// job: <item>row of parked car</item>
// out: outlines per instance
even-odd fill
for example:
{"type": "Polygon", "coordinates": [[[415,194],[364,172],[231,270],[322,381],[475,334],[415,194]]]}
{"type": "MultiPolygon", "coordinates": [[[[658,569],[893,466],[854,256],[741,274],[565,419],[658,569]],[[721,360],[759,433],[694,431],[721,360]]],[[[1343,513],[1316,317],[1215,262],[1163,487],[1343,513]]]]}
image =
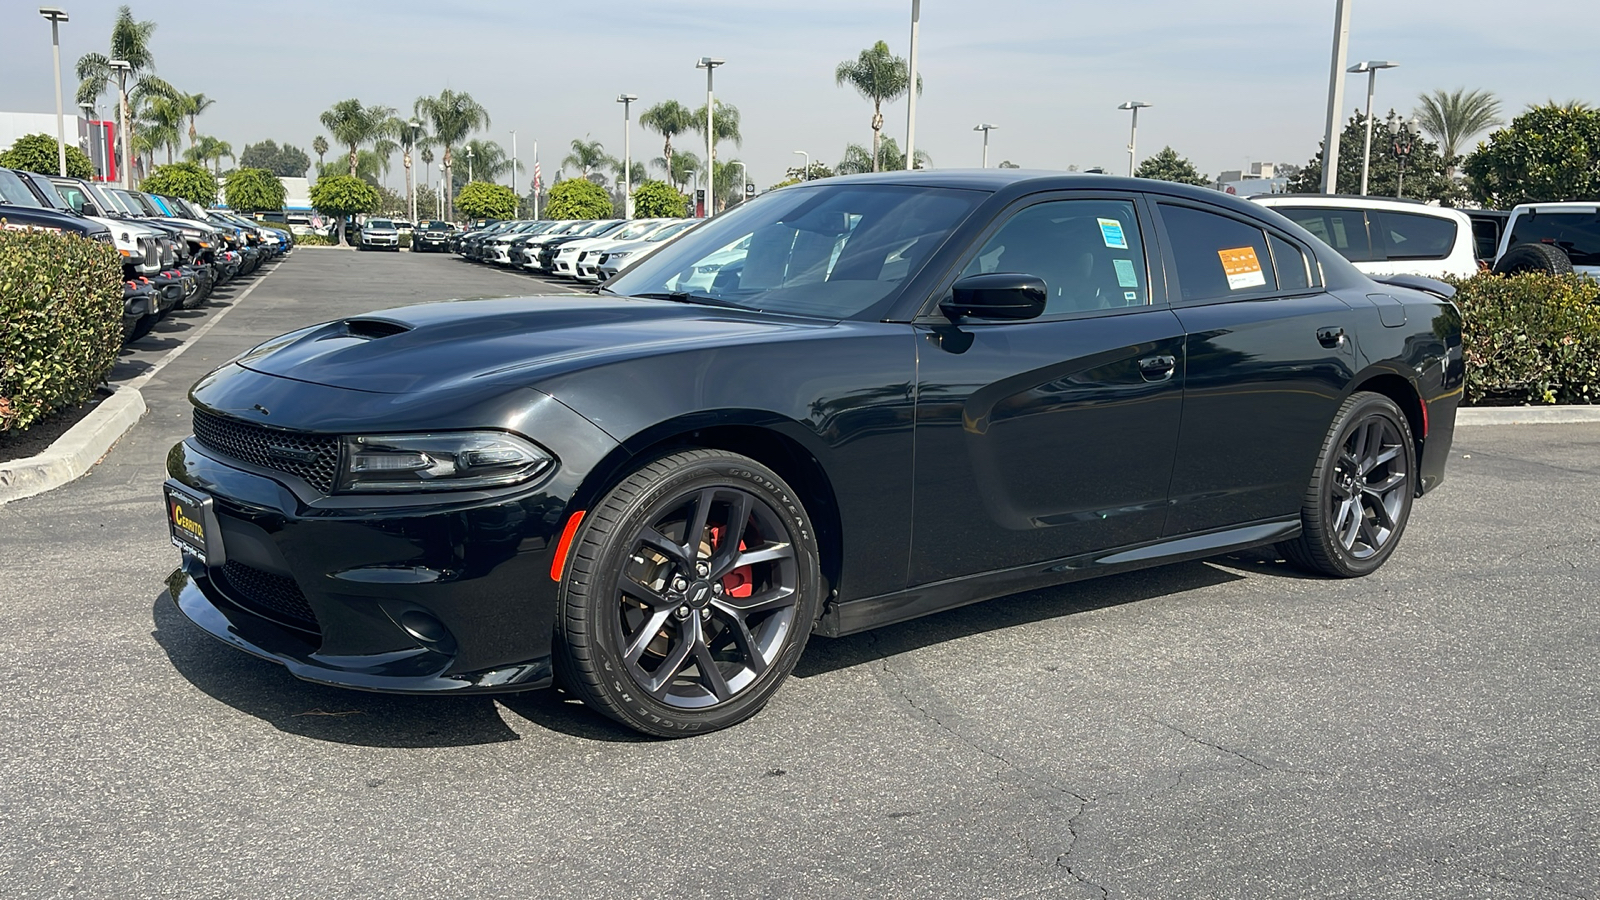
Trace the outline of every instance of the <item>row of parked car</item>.
{"type": "MultiPolygon", "coordinates": [[[[705,220],[674,218],[645,219],[567,220],[518,220],[495,222],[475,231],[455,233],[447,243],[450,250],[469,260],[523,269],[531,272],[588,283],[602,282],[655,252],[705,220]]],[[[419,241],[414,235],[412,248],[416,249],[419,241]]]]}
{"type": "Polygon", "coordinates": [[[172,310],[202,307],[215,288],[293,250],[293,237],[287,230],[268,227],[225,210],[204,209],[184,199],[156,195],[73,178],[0,168],[0,222],[7,229],[43,229],[75,234],[115,246],[123,261],[123,341],[135,340],[148,333],[160,319],[172,310]]]}

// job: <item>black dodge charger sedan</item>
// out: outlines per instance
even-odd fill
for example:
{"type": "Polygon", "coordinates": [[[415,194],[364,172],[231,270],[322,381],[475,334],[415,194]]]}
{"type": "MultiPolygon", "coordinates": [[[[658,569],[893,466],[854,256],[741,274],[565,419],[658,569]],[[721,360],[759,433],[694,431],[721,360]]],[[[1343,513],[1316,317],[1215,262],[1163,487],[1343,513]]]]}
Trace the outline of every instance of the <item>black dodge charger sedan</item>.
{"type": "Polygon", "coordinates": [[[192,389],[194,435],[171,448],[166,503],[183,566],[169,582],[177,606],[204,631],[314,682],[399,693],[512,691],[558,684],[597,710],[650,735],[683,735],[728,726],[757,713],[792,669],[813,632],[833,637],[1044,585],[1270,544],[1302,567],[1337,578],[1370,574],[1396,550],[1415,499],[1442,482],[1463,380],[1460,319],[1446,286],[1411,278],[1378,283],[1276,212],[1214,192],[1147,180],[989,170],[870,174],[785,187],[718,217],[588,295],[431,303],[328,322],[268,341],[204,377],[192,389]]]}

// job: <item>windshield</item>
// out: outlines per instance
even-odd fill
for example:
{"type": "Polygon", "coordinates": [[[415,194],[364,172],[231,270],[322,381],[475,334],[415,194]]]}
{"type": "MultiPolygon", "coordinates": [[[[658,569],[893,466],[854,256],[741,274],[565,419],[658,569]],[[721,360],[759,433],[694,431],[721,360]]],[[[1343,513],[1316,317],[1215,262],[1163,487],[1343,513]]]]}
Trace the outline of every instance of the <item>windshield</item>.
{"type": "Polygon", "coordinates": [[[368,221],[366,227],[376,229],[387,229],[392,230],[395,228],[394,224],[391,220],[383,219],[374,219],[368,221]]]}
{"type": "Polygon", "coordinates": [[[37,208],[44,208],[42,204],[20,179],[15,173],[5,169],[0,169],[0,198],[6,203],[18,206],[37,208]]]}
{"type": "Polygon", "coordinates": [[[686,221],[675,223],[653,234],[646,238],[646,242],[657,242],[667,240],[689,228],[696,224],[694,220],[686,220],[686,221]]]}
{"type": "Polygon", "coordinates": [[[444,222],[430,222],[425,226],[425,230],[432,231],[448,231],[453,230],[451,224],[444,222]]]}
{"type": "Polygon", "coordinates": [[[1514,247],[1523,243],[1541,243],[1553,245],[1564,251],[1575,266],[1600,266],[1600,213],[1589,211],[1567,212],[1539,212],[1525,213],[1517,217],[1507,247],[1514,247]]]}
{"type": "Polygon", "coordinates": [[[56,189],[54,184],[47,178],[39,175],[29,175],[30,179],[39,192],[44,196],[47,208],[53,208],[60,211],[74,211],[72,206],[68,203],[56,189]]]}
{"type": "Polygon", "coordinates": [[[887,298],[924,263],[986,195],[969,191],[869,184],[821,185],[775,191],[713,220],[651,256],[607,286],[612,293],[695,301],[827,318],[842,318],[861,314],[887,298]]]}

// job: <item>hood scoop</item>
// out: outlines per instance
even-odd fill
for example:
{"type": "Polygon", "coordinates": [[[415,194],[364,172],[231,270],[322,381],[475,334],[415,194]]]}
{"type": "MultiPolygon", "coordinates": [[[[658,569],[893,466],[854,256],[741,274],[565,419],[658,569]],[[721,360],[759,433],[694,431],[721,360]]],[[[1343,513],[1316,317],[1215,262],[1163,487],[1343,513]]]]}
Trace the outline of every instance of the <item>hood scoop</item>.
{"type": "Polygon", "coordinates": [[[405,333],[413,330],[410,325],[390,320],[373,318],[354,318],[345,320],[346,333],[352,337],[371,339],[379,339],[405,333]]]}

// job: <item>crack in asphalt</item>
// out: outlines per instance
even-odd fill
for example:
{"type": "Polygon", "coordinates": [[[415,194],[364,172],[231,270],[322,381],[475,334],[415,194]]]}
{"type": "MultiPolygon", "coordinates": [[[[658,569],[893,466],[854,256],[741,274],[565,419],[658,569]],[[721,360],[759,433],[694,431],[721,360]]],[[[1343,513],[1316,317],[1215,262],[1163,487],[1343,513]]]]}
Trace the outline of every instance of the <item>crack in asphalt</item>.
{"type": "MultiPolygon", "coordinates": [[[[1080,838],[1079,824],[1096,798],[1089,797],[1056,783],[1049,775],[1027,768],[948,723],[945,718],[959,718],[959,714],[952,711],[935,711],[927,700],[919,701],[907,687],[918,685],[929,687],[920,676],[895,669],[886,658],[880,661],[881,674],[889,679],[886,685],[920,717],[953,738],[962,745],[994,760],[1018,777],[1028,786],[1071,798],[1076,804],[1076,809],[1066,823],[1068,839],[1065,849],[1054,856],[1053,865],[1068,874],[1074,881],[1098,892],[1102,898],[1110,898],[1109,890],[1090,879],[1072,865],[1071,858],[1080,838]]],[[[1029,857],[1044,862],[1034,850],[1032,843],[1019,829],[1016,833],[1029,857]]]]}
{"type": "Polygon", "coordinates": [[[1595,895],[1575,893],[1507,875],[1503,873],[1473,869],[1468,869],[1468,873],[1496,881],[1498,881],[1525,887],[1531,887],[1560,896],[1574,898],[1574,900],[1595,900],[1595,895]]]}
{"type": "Polygon", "coordinates": [[[1178,733],[1193,742],[1239,759],[1263,771],[1271,772],[1278,771],[1273,767],[1265,764],[1245,754],[1222,745],[1208,741],[1178,726],[1168,722],[1152,718],[1155,723],[1178,733]]]}

